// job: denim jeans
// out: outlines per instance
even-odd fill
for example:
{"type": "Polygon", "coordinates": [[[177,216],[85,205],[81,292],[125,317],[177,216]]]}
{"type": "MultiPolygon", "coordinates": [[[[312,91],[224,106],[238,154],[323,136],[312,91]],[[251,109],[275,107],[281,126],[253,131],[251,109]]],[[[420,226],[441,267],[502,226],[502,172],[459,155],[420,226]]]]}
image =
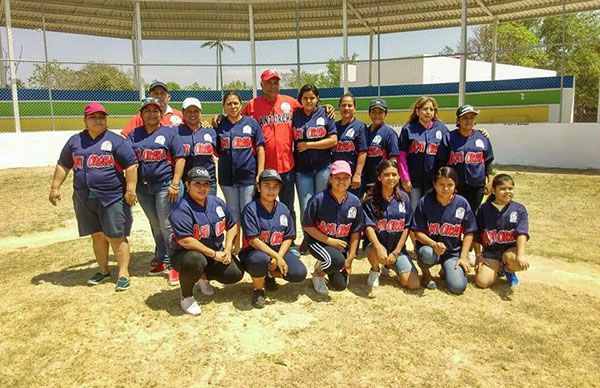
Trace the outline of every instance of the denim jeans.
{"type": "Polygon", "coordinates": [[[162,183],[149,184],[138,182],[136,192],[138,200],[150,224],[151,230],[155,243],[155,259],[162,259],[168,263],[168,253],[169,240],[172,230],[168,217],[171,210],[175,204],[168,201],[167,194],[171,181],[169,180],[162,183]]]}
{"type": "Polygon", "coordinates": [[[454,294],[461,294],[465,291],[467,284],[467,278],[461,266],[454,267],[459,258],[456,256],[447,257],[445,260],[435,253],[431,247],[427,246],[422,246],[418,251],[417,255],[418,257],[418,263],[421,268],[429,268],[436,264],[441,264],[444,271],[445,280],[449,291],[454,294]]]}
{"type": "Polygon", "coordinates": [[[236,223],[241,225],[241,213],[243,209],[248,203],[252,201],[252,197],[254,186],[228,186],[220,185],[221,189],[224,195],[226,204],[227,204],[232,212],[234,218],[236,223]]]}
{"type": "Polygon", "coordinates": [[[296,216],[294,203],[295,201],[295,192],[294,188],[295,178],[295,173],[293,170],[286,173],[280,173],[283,183],[279,195],[279,200],[288,207],[289,210],[294,221],[294,225],[299,225],[296,221],[296,216]]]}
{"type": "Polygon", "coordinates": [[[296,180],[296,189],[298,193],[300,209],[300,217],[302,218],[305,210],[310,199],[317,193],[326,189],[328,181],[330,169],[329,165],[320,170],[313,172],[296,172],[295,182],[296,180]]]}

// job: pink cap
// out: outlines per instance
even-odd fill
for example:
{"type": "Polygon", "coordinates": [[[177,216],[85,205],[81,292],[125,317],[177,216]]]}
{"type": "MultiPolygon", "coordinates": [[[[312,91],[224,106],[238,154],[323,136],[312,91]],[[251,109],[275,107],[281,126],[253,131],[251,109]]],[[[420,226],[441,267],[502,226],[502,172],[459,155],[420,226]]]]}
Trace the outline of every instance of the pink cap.
{"type": "Polygon", "coordinates": [[[343,160],[338,160],[333,163],[330,168],[330,175],[336,175],[342,173],[343,173],[347,174],[351,176],[352,175],[351,168],[348,162],[343,160]]]}
{"type": "Polygon", "coordinates": [[[97,102],[92,102],[85,106],[84,111],[84,116],[86,116],[99,112],[101,112],[107,115],[108,115],[107,111],[103,105],[97,102]]]}
{"type": "Polygon", "coordinates": [[[267,69],[263,71],[261,75],[261,80],[263,81],[267,81],[271,79],[276,78],[279,80],[281,80],[281,76],[280,75],[276,70],[272,69],[267,69]]]}

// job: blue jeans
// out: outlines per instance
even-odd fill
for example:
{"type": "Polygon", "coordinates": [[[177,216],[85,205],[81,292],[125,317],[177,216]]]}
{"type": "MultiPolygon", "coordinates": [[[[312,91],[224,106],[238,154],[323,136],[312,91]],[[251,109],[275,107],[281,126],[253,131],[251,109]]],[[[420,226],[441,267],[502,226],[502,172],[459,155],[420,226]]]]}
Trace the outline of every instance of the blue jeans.
{"type": "Polygon", "coordinates": [[[252,197],[254,186],[228,186],[220,185],[221,189],[225,197],[226,203],[229,207],[237,224],[241,224],[241,213],[243,209],[248,203],[252,201],[252,197]]]}
{"type": "Polygon", "coordinates": [[[330,165],[327,166],[318,171],[310,172],[296,172],[296,189],[298,193],[301,216],[302,217],[309,201],[315,194],[326,189],[330,171],[330,165]]]}
{"type": "Polygon", "coordinates": [[[155,244],[155,259],[162,259],[168,263],[169,258],[167,249],[169,245],[169,240],[172,230],[168,217],[171,210],[175,204],[168,201],[167,194],[171,180],[158,184],[147,184],[138,182],[136,192],[138,200],[150,224],[151,229],[155,244]]]}
{"type": "Polygon", "coordinates": [[[426,246],[422,246],[418,251],[417,255],[419,267],[427,269],[436,264],[441,264],[444,271],[446,283],[450,292],[454,294],[461,294],[465,291],[467,284],[467,278],[465,273],[460,266],[455,267],[457,261],[460,258],[456,256],[452,256],[446,259],[441,258],[438,254],[434,253],[433,248],[426,246]]]}
{"type": "Polygon", "coordinates": [[[296,221],[296,216],[294,203],[295,201],[295,194],[294,187],[295,177],[295,173],[293,170],[286,173],[280,173],[283,183],[279,195],[279,200],[287,206],[291,214],[291,216],[294,221],[294,225],[298,225],[296,221]]]}

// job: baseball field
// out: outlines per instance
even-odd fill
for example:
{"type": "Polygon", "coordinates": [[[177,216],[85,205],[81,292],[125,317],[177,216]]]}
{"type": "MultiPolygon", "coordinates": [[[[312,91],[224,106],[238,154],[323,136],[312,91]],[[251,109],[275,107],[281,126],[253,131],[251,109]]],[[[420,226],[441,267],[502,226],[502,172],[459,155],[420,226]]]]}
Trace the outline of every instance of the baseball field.
{"type": "MultiPolygon", "coordinates": [[[[314,293],[309,279],[299,284],[280,284],[279,290],[268,294],[270,303],[260,311],[250,305],[251,284],[248,275],[238,285],[218,286],[213,298],[197,295],[204,313],[197,317],[184,315],[178,305],[180,289],[168,287],[164,278],[146,276],[153,249],[148,223],[137,205],[132,236],[131,290],[116,294],[113,281],[89,288],[85,282],[97,269],[88,238],[78,238],[72,209],[70,179],[62,186],[62,201],[55,209],[46,200],[53,168],[0,170],[1,201],[0,216],[0,280],[3,295],[0,305],[0,386],[210,386],[315,386],[594,386],[600,383],[600,241],[597,234],[600,223],[600,172],[540,170],[503,166],[498,171],[512,173],[516,182],[516,200],[525,204],[529,211],[531,239],[527,247],[530,270],[520,274],[521,286],[513,291],[502,280],[488,291],[473,286],[473,272],[466,293],[456,297],[443,289],[409,292],[400,288],[394,278],[383,278],[381,286],[372,290],[365,284],[369,267],[365,259],[356,261],[348,290],[324,297],[314,293]]],[[[303,262],[311,269],[315,259],[303,255],[303,262]]]]}

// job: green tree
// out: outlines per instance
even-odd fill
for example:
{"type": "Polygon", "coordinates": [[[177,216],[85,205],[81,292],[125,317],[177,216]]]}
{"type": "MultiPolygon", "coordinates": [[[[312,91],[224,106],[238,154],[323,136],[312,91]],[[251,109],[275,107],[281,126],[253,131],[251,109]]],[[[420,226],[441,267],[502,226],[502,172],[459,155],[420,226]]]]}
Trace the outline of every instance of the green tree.
{"type": "Polygon", "coordinates": [[[57,89],[75,89],[74,80],[74,71],[62,65],[56,61],[51,61],[46,64],[34,64],[34,69],[32,74],[28,79],[29,87],[44,89],[48,88],[57,89]]]}
{"type": "Polygon", "coordinates": [[[244,81],[237,80],[229,83],[223,86],[223,90],[251,90],[252,86],[244,81]]]}
{"type": "Polygon", "coordinates": [[[170,91],[182,90],[183,89],[181,85],[180,84],[176,82],[170,81],[171,82],[167,82],[166,84],[170,91]]]}
{"type": "Polygon", "coordinates": [[[210,87],[198,84],[199,83],[195,82],[194,83],[184,88],[186,90],[200,91],[211,90],[210,87]]]}
{"type": "Polygon", "coordinates": [[[222,59],[222,51],[226,48],[235,53],[235,49],[230,45],[225,43],[221,40],[216,40],[214,41],[207,41],[200,46],[203,48],[207,48],[211,49],[216,48],[217,71],[216,84],[216,90],[222,90],[223,84],[222,59]]]}
{"type": "MultiPolygon", "coordinates": [[[[337,59],[332,58],[328,60],[326,67],[327,71],[326,77],[322,80],[323,84],[321,87],[341,87],[341,70],[343,62],[343,57],[341,57],[337,59]]],[[[348,64],[355,64],[358,58],[358,54],[354,52],[348,59],[348,64]]]]}
{"type": "Polygon", "coordinates": [[[91,63],[86,65],[80,70],[75,72],[74,80],[76,89],[89,89],[112,90],[134,90],[135,86],[132,75],[125,72],[113,65],[101,63],[91,63]]]}
{"type": "Polygon", "coordinates": [[[310,73],[302,70],[298,73],[297,69],[290,69],[289,73],[283,73],[281,82],[282,82],[283,87],[295,89],[300,89],[303,85],[308,84],[312,84],[318,87],[325,87],[324,84],[328,82],[327,75],[319,73],[310,73]]]}

